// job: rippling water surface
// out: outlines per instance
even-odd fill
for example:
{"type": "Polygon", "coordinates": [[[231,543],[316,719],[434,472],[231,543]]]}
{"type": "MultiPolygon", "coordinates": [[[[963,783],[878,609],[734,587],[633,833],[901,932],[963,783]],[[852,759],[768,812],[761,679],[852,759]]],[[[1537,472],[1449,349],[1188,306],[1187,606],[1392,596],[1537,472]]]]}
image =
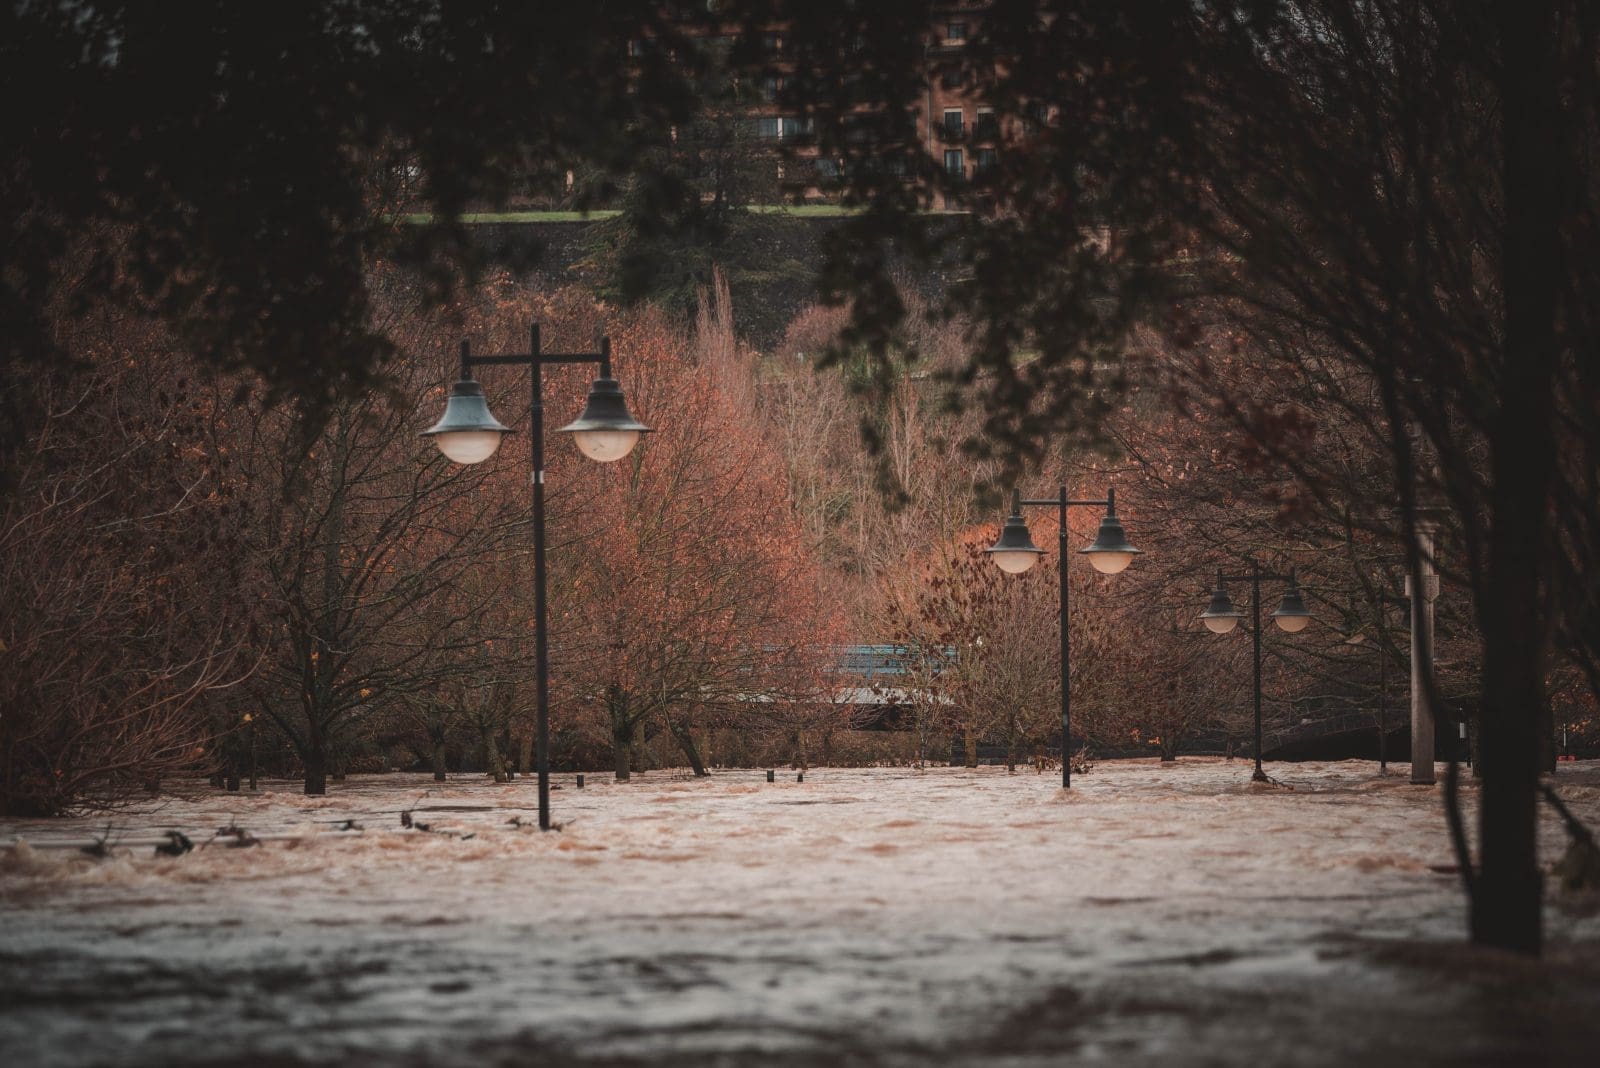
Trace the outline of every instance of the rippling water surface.
{"type": "MultiPolygon", "coordinates": [[[[1436,793],[1360,762],[1274,766],[1292,790],[1251,788],[1248,762],[1103,763],[1065,794],[1053,777],[991,769],[824,769],[769,785],[761,772],[727,771],[701,781],[655,772],[628,785],[556,776],[556,834],[515,825],[535,818],[533,785],[390,775],[349,782],[314,800],[274,782],[257,795],[218,795],[204,788],[108,819],[0,823],[38,845],[0,854],[0,1062],[7,1065],[910,1064],[1404,1064],[1442,1062],[1593,1065],[1600,1032],[1600,917],[1549,908],[1550,960],[1535,966],[1462,949],[1463,907],[1436,793]],[[99,860],[44,845],[106,832],[125,838],[178,827],[200,842],[222,825],[307,836],[236,849],[216,840],[181,858],[128,847],[99,860]],[[438,832],[403,830],[401,810],[438,832]],[[344,818],[360,822],[360,835],[333,831],[344,818]]],[[[1600,824],[1600,766],[1564,764],[1556,781],[1581,817],[1600,824]]],[[[1553,818],[1542,827],[1543,856],[1559,857],[1565,836],[1553,818]]]]}

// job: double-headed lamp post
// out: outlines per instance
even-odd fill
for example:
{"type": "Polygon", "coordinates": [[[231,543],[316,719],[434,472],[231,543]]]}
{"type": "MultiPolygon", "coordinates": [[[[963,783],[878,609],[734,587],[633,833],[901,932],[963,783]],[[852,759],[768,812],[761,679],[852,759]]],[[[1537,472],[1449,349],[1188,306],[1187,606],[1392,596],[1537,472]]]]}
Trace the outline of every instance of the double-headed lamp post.
{"type": "Polygon", "coordinates": [[[1033,543],[1021,510],[1023,506],[1053,507],[1059,509],[1060,675],[1062,742],[1062,786],[1069,789],[1072,755],[1070,749],[1070,693],[1068,608],[1069,604],[1067,511],[1070,506],[1106,507],[1095,542],[1079,551],[1102,574],[1115,574],[1124,570],[1141,551],[1131,545],[1116,514],[1114,489],[1109,489],[1107,498],[1096,500],[1070,500],[1065,486],[1060,486],[1057,498],[1024,501],[1014,490],[1011,515],[1006,519],[997,543],[986,551],[1004,572],[1015,574],[1027,571],[1043,553],[1033,543]]]}
{"type": "Polygon", "coordinates": [[[623,459],[650,429],[631,416],[617,380],[611,377],[609,338],[601,338],[599,353],[541,353],[539,325],[531,327],[531,351],[524,354],[473,356],[466,340],[460,346],[460,378],[452,387],[443,417],[423,435],[432,437],[445,457],[460,464],[477,464],[493,457],[505,435],[514,432],[491,415],[481,384],[473,379],[471,368],[483,365],[521,365],[531,369],[531,399],[532,513],[534,545],[535,640],[537,689],[536,740],[539,822],[542,831],[550,828],[548,729],[548,665],[545,545],[542,367],[557,364],[598,364],[599,369],[580,417],[560,430],[571,434],[581,453],[601,463],[623,459]]]}
{"type": "Polygon", "coordinates": [[[1232,581],[1250,581],[1251,591],[1254,685],[1254,739],[1255,765],[1252,781],[1269,781],[1262,768],[1262,717],[1260,587],[1262,581],[1285,581],[1288,585],[1278,607],[1271,615],[1279,628],[1289,633],[1296,633],[1306,628],[1311,618],[1301,595],[1294,569],[1283,575],[1264,572],[1257,561],[1249,558],[1250,572],[1244,575],[1225,575],[1220,569],[1210,603],[1201,617],[1208,629],[1219,634],[1231,632],[1244,614],[1235,609],[1226,591],[1225,583],[1232,581]]]}

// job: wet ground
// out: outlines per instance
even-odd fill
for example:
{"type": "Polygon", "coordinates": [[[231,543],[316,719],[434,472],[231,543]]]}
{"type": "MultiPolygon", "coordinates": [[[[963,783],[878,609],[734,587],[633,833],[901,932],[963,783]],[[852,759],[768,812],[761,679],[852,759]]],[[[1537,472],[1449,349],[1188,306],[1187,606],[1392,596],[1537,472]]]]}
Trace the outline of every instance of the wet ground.
{"type": "MultiPolygon", "coordinates": [[[[824,769],[769,785],[761,772],[729,771],[698,781],[658,772],[624,787],[592,774],[584,791],[557,775],[556,834],[531,831],[533,786],[388,775],[336,785],[328,798],[306,799],[285,783],[231,798],[205,789],[116,817],[0,825],[35,844],[0,855],[0,1063],[11,1065],[1015,1064],[1218,1065],[1600,1064],[1600,918],[1550,904],[1547,960],[1532,964],[1463,948],[1464,905],[1437,793],[1361,762],[1273,766],[1290,789],[1251,788],[1248,762],[1103,763],[1065,794],[1052,777],[992,770],[824,769]],[[98,859],[46,845],[105,833],[123,841],[177,827],[201,847],[177,858],[130,846],[98,859]],[[227,824],[303,838],[234,849],[212,834],[227,824]]],[[[1564,764],[1556,783],[1581,818],[1600,824],[1600,767],[1564,764]]],[[[1543,855],[1559,857],[1566,839],[1553,817],[1542,831],[1543,855]]]]}

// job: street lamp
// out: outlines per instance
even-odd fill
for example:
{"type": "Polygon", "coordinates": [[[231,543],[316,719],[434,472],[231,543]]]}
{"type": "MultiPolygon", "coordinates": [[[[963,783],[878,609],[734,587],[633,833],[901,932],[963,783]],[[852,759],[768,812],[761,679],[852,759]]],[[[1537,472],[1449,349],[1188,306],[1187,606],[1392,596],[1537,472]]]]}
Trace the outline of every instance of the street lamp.
{"type": "Polygon", "coordinates": [[[1311,615],[1304,603],[1293,567],[1286,576],[1263,572],[1258,562],[1250,558],[1250,574],[1229,576],[1219,570],[1210,603],[1200,617],[1212,633],[1223,634],[1232,631],[1244,614],[1235,609],[1226,591],[1225,583],[1231,581],[1250,581],[1252,591],[1252,626],[1254,673],[1254,737],[1255,765],[1252,781],[1269,781],[1262,768],[1261,664],[1260,585],[1262,581],[1286,581],[1288,585],[1278,607],[1271,615],[1279,628],[1289,633],[1299,633],[1310,623],[1311,615]]]}
{"type": "Polygon", "coordinates": [[[422,435],[432,437],[442,453],[453,462],[472,465],[490,459],[511,429],[497,421],[490,411],[481,385],[472,378],[471,367],[483,365],[528,366],[531,370],[531,453],[532,459],[536,675],[537,679],[536,754],[540,829],[550,829],[549,801],[547,608],[546,603],[542,367],[557,364],[599,364],[599,371],[580,417],[560,430],[572,434],[579,450],[592,459],[605,463],[623,458],[650,429],[631,416],[618,383],[611,375],[609,338],[601,338],[599,353],[541,353],[539,325],[531,326],[531,352],[523,354],[472,356],[466,340],[460,345],[460,378],[452,387],[442,418],[422,435]]]}
{"type": "Polygon", "coordinates": [[[1005,521],[997,543],[986,551],[1003,571],[1013,574],[1023,573],[1033,566],[1042,553],[1033,543],[1021,511],[1023,506],[1057,507],[1059,518],[1060,651],[1063,788],[1070,788],[1071,753],[1070,748],[1070,708],[1069,667],[1067,509],[1074,506],[1106,507],[1095,542],[1080,550],[1096,570],[1104,574],[1115,574],[1124,570],[1141,551],[1131,545],[1115,512],[1114,489],[1109,489],[1107,498],[1102,500],[1069,500],[1065,486],[1060,486],[1057,499],[1025,500],[1014,489],[1011,514],[1005,521]]]}

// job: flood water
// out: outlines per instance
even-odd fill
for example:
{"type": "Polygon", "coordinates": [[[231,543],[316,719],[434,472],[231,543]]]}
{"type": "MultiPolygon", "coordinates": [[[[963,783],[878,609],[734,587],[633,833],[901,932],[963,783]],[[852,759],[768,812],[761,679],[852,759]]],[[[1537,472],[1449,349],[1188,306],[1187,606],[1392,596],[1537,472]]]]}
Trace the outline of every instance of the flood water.
{"type": "MultiPolygon", "coordinates": [[[[722,771],[703,781],[657,771],[624,786],[592,773],[584,790],[560,774],[552,801],[560,832],[536,831],[533,784],[391,775],[334,784],[327,798],[304,798],[295,783],[264,783],[260,794],[223,795],[201,785],[114,817],[0,823],[0,841],[19,834],[32,844],[0,853],[0,1063],[11,1065],[1016,1064],[1319,1065],[1444,1063],[1594,1065],[1600,1036],[1600,916],[1550,902],[1547,960],[1533,964],[1464,949],[1464,903],[1437,791],[1359,761],[1270,767],[1291,789],[1251,788],[1248,761],[1104,762],[1063,793],[1056,778],[999,769],[814,769],[798,784],[792,772],[722,771]],[[176,858],[129,846],[100,859],[47,845],[111,833],[111,841],[180,828],[199,848],[176,858]],[[213,834],[226,825],[303,837],[235,849],[213,834]]],[[[1555,782],[1581,819],[1600,826],[1600,765],[1563,765],[1555,782]]],[[[1558,821],[1544,817],[1541,855],[1553,861],[1567,844],[1558,821]]]]}

